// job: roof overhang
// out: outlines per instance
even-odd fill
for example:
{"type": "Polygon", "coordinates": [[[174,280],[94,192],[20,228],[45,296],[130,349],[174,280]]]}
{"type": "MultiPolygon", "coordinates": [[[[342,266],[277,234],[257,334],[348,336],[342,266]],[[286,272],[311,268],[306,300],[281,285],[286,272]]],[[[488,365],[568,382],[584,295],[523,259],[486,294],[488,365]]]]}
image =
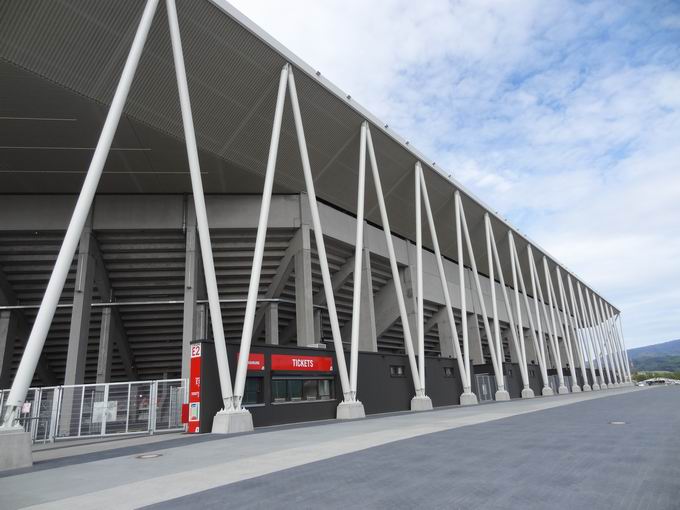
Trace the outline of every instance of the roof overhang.
{"type": "MultiPolygon", "coordinates": [[[[363,120],[370,121],[392,232],[415,240],[413,168],[417,160],[422,162],[443,255],[457,261],[453,201],[454,191],[460,191],[480,272],[488,272],[483,220],[488,212],[493,226],[506,280],[510,277],[507,231],[513,231],[526,280],[529,274],[526,251],[531,244],[538,264],[545,255],[553,272],[556,265],[583,282],[396,133],[223,0],[181,2],[177,6],[204,183],[206,193],[261,193],[270,139],[277,84],[282,65],[293,64],[317,196],[328,203],[353,213],[356,209],[359,128],[363,120]]],[[[4,193],[78,193],[139,20],[145,2],[7,2],[0,17],[0,79],[3,84],[0,161],[0,189],[4,193]]],[[[165,7],[160,3],[99,188],[100,193],[191,193],[165,7]]],[[[285,109],[274,191],[282,194],[305,191],[290,105],[285,109]]],[[[381,226],[374,185],[369,177],[366,192],[366,219],[381,226]]],[[[423,229],[423,244],[431,246],[428,229],[423,229]]]]}

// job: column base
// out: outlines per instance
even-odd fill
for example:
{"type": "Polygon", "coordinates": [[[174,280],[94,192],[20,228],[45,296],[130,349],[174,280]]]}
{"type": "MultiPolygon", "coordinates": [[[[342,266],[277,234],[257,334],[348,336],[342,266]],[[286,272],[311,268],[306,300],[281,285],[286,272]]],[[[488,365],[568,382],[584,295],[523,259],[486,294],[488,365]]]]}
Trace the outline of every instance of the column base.
{"type": "Polygon", "coordinates": [[[477,397],[474,393],[470,392],[465,392],[460,395],[460,405],[462,406],[477,405],[478,401],[477,397]]]}
{"type": "Polygon", "coordinates": [[[365,418],[365,412],[364,407],[362,403],[358,401],[353,401],[349,402],[343,401],[338,406],[336,410],[336,419],[341,420],[348,420],[365,418]]]}
{"type": "Polygon", "coordinates": [[[551,387],[547,386],[544,386],[542,389],[542,393],[541,391],[542,396],[553,396],[554,394],[554,393],[551,387]]]}
{"type": "Polygon", "coordinates": [[[530,388],[526,388],[522,390],[521,394],[521,398],[524,399],[530,399],[535,397],[535,395],[532,389],[530,388]]]}
{"type": "Polygon", "coordinates": [[[582,391],[585,392],[590,392],[591,390],[591,386],[588,384],[584,384],[582,388],[582,391]]]}
{"type": "Polygon", "coordinates": [[[222,410],[217,413],[214,418],[212,428],[212,433],[217,434],[231,434],[254,431],[252,416],[249,411],[245,409],[239,410],[222,410]]]}
{"type": "Polygon", "coordinates": [[[581,392],[581,388],[577,385],[573,385],[571,389],[572,393],[576,393],[581,392]]]}
{"type": "Polygon", "coordinates": [[[560,385],[558,389],[558,394],[568,394],[569,392],[568,388],[564,385],[560,385]]]}
{"type": "Polygon", "coordinates": [[[599,391],[601,388],[599,384],[598,383],[594,383],[591,387],[593,391],[599,391]]]}
{"type": "Polygon", "coordinates": [[[417,396],[412,398],[410,406],[412,411],[421,411],[432,410],[433,407],[431,399],[427,396],[417,396]]]}
{"type": "Polygon", "coordinates": [[[600,389],[602,390],[609,389],[610,384],[609,386],[607,383],[603,383],[600,385],[600,389]]]}
{"type": "Polygon", "coordinates": [[[495,400],[498,401],[509,401],[510,397],[509,393],[505,390],[497,390],[495,394],[495,400]]]}
{"type": "Polygon", "coordinates": [[[30,467],[33,465],[32,454],[32,445],[30,433],[24,431],[23,428],[17,428],[0,431],[0,472],[4,471],[30,467]]]}

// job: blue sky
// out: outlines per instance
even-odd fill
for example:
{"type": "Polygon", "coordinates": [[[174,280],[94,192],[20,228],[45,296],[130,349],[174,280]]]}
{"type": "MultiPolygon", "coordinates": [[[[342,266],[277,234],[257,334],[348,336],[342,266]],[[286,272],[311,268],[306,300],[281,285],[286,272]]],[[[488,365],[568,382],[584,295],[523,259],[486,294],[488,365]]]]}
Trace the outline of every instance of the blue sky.
{"type": "Polygon", "coordinates": [[[629,347],[680,338],[680,2],[634,1],[572,1],[392,0],[236,0],[231,3],[406,138],[623,310],[624,331],[629,347]]]}

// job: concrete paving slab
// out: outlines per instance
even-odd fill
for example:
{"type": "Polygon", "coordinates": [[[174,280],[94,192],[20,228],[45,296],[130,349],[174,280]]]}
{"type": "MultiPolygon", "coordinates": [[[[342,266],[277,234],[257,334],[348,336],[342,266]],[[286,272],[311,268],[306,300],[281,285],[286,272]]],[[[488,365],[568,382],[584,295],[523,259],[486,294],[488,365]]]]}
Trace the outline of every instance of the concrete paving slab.
{"type": "MultiPolygon", "coordinates": [[[[469,407],[457,407],[418,413],[411,413],[347,422],[335,422],[261,431],[240,436],[197,441],[173,447],[162,442],[153,451],[161,456],[143,459],[137,458],[133,448],[120,456],[63,464],[65,459],[46,460],[39,469],[0,478],[0,506],[7,509],[31,507],[40,508],[134,508],[196,493],[272,473],[363,450],[370,451],[381,445],[443,431],[527,414],[557,408],[570,409],[572,404],[590,403],[597,408],[602,400],[617,401],[629,394],[647,393],[651,391],[634,388],[622,389],[603,392],[574,394],[469,407]]],[[[458,441],[448,446],[451,462],[458,458],[458,441]]],[[[411,468],[402,470],[413,475],[411,468]]],[[[115,450],[103,453],[113,455],[115,450]]]]}

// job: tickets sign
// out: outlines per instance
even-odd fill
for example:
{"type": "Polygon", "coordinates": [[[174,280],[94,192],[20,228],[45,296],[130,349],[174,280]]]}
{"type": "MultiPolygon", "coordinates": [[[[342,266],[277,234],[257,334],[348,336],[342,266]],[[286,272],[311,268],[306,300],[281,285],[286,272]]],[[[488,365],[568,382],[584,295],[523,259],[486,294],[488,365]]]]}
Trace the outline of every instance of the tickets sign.
{"type": "Polygon", "coordinates": [[[298,371],[321,372],[333,372],[333,358],[329,356],[314,356],[292,355],[284,355],[272,354],[271,359],[271,369],[277,371],[298,371]]]}

